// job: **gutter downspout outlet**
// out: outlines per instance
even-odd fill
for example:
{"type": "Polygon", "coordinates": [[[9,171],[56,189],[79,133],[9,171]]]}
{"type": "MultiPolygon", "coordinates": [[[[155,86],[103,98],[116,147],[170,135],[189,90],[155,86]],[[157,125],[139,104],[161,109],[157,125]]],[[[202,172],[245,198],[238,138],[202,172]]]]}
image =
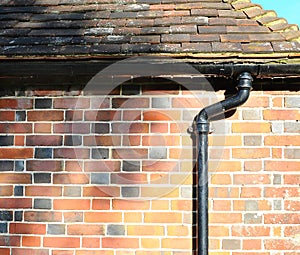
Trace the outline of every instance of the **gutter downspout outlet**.
{"type": "Polygon", "coordinates": [[[206,107],[199,112],[195,119],[195,123],[197,127],[198,135],[198,154],[197,159],[198,181],[197,194],[198,206],[197,210],[198,244],[198,255],[208,255],[208,184],[208,138],[210,121],[214,120],[214,118],[225,118],[224,113],[243,104],[248,100],[252,86],[253,79],[250,73],[244,72],[238,76],[237,94],[231,97],[219,102],[206,107]]]}

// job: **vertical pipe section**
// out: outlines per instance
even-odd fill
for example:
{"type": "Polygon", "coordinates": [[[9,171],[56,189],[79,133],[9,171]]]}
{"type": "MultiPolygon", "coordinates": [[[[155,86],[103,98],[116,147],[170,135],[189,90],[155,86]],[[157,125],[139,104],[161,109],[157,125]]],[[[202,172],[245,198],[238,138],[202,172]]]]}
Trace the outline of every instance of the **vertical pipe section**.
{"type": "Polygon", "coordinates": [[[197,159],[198,181],[197,195],[198,203],[197,223],[198,231],[198,255],[208,255],[209,248],[208,247],[209,240],[208,229],[208,142],[209,126],[210,122],[214,117],[218,117],[219,120],[222,115],[224,119],[225,117],[224,113],[239,106],[246,102],[249,97],[252,86],[252,82],[253,80],[251,74],[247,72],[243,72],[238,76],[237,94],[229,98],[206,107],[200,111],[196,118],[196,123],[198,134],[198,154],[197,159]]]}

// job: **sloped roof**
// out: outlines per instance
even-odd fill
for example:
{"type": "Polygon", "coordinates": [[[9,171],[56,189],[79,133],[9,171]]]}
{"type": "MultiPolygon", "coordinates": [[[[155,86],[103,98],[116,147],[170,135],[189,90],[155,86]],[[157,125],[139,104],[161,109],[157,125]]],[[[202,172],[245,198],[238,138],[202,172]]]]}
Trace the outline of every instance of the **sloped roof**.
{"type": "Polygon", "coordinates": [[[260,6],[249,0],[1,0],[0,7],[0,58],[67,58],[124,57],[142,54],[169,55],[179,57],[202,58],[245,58],[256,59],[271,58],[275,59],[290,58],[298,58],[300,54],[300,32],[297,25],[288,24],[286,20],[278,17],[274,11],[266,11],[260,6]]]}

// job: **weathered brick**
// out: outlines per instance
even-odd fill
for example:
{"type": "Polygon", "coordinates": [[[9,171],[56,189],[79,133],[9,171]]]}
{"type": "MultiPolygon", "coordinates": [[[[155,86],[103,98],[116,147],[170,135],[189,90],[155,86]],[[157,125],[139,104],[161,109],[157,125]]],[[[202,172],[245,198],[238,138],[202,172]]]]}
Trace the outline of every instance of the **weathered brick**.
{"type": "Polygon", "coordinates": [[[222,248],[225,250],[237,250],[241,249],[241,240],[235,239],[224,239],[222,242],[222,248]]]}
{"type": "Polygon", "coordinates": [[[46,98],[38,99],[39,98],[35,99],[34,103],[35,103],[34,105],[36,109],[50,109],[52,106],[52,99],[48,99],[46,98]]]}
{"type": "Polygon", "coordinates": [[[50,199],[34,199],[34,208],[37,209],[51,209],[52,207],[52,203],[50,199]]]}
{"type": "Polygon", "coordinates": [[[47,159],[52,158],[53,153],[53,149],[51,148],[35,148],[35,152],[34,157],[37,158],[43,158],[47,159]]]}
{"type": "Polygon", "coordinates": [[[124,225],[117,225],[111,224],[107,226],[107,235],[117,236],[122,235],[120,236],[125,235],[125,229],[124,225]]]}
{"type": "Polygon", "coordinates": [[[66,232],[65,228],[66,228],[64,224],[48,224],[47,233],[47,234],[52,235],[64,235],[66,232]]]}

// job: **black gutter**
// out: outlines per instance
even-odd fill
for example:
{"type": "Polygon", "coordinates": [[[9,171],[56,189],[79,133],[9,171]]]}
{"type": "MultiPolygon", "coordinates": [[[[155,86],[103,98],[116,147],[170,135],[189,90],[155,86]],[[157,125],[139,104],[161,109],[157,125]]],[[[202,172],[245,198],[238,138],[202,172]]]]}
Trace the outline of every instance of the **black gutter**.
{"type": "Polygon", "coordinates": [[[197,217],[198,237],[198,255],[208,255],[208,216],[208,145],[209,123],[216,118],[220,120],[220,116],[224,117],[226,112],[239,106],[246,102],[249,97],[252,86],[252,82],[253,80],[251,74],[247,72],[243,72],[238,77],[237,94],[220,102],[208,106],[201,110],[195,119],[195,123],[198,133],[198,154],[197,159],[198,181],[197,191],[198,209],[197,217]]]}
{"type": "MultiPolygon", "coordinates": [[[[74,84],[74,80],[78,84],[85,84],[100,71],[112,64],[116,63],[119,60],[113,59],[106,59],[102,60],[43,60],[34,60],[30,61],[26,60],[4,60],[0,62],[0,82],[1,86],[10,85],[16,83],[24,85],[31,85],[44,86],[46,83],[51,84],[59,84],[62,80],[66,84],[74,84]]],[[[236,78],[238,74],[244,71],[251,73],[251,75],[257,79],[286,79],[300,78],[300,63],[296,64],[277,64],[255,63],[251,64],[225,63],[200,63],[190,62],[187,60],[170,59],[171,62],[165,62],[168,63],[178,63],[182,62],[187,63],[194,67],[202,75],[208,78],[224,78],[229,79],[236,78]]],[[[163,58],[160,63],[158,58],[157,63],[163,64],[165,60],[163,58]]],[[[166,75],[173,75],[169,73],[166,75]]]]}

